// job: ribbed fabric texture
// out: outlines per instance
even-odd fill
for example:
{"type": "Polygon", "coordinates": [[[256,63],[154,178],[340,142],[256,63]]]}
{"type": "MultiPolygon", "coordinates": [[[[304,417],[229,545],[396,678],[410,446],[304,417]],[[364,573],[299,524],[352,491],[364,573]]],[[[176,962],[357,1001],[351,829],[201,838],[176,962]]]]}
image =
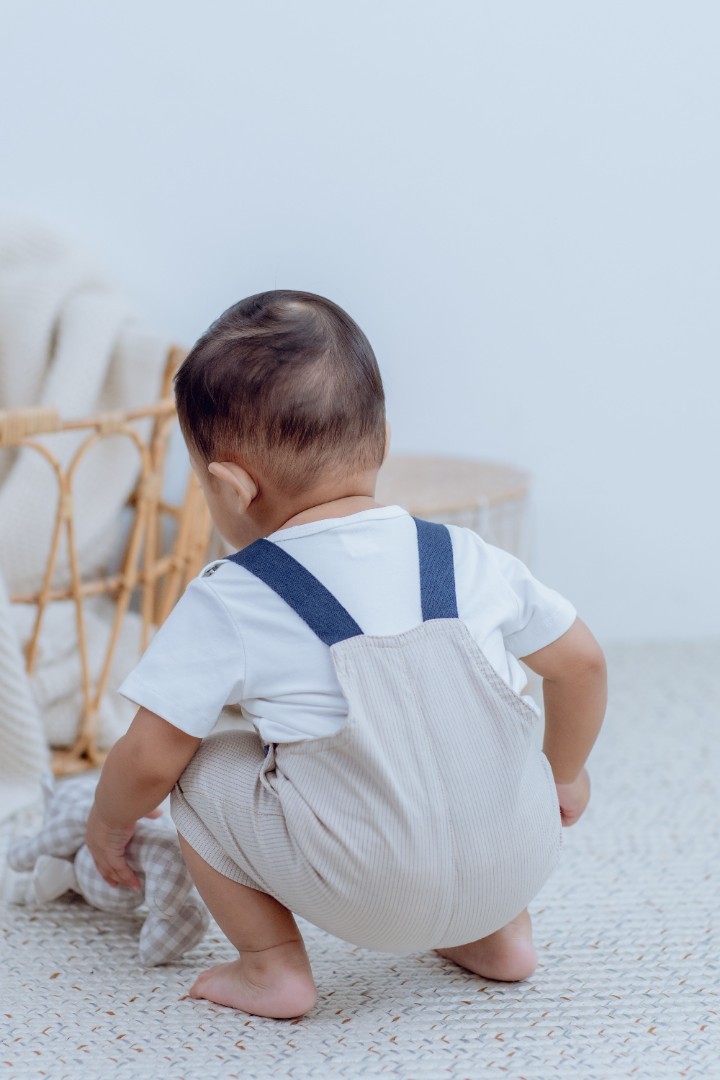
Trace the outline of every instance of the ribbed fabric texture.
{"type": "Polygon", "coordinates": [[[463,624],[458,619],[437,619],[396,637],[354,637],[332,646],[333,661],[350,710],[347,726],[336,736],[271,747],[266,757],[254,734],[229,732],[205,739],[173,793],[172,814],[179,831],[208,863],[229,878],[270,893],[293,911],[342,939],[377,950],[405,952],[462,944],[491,933],[519,913],[539,890],[557,861],[561,839],[560,815],[550,766],[534,741],[535,714],[495,672],[463,624]]]}

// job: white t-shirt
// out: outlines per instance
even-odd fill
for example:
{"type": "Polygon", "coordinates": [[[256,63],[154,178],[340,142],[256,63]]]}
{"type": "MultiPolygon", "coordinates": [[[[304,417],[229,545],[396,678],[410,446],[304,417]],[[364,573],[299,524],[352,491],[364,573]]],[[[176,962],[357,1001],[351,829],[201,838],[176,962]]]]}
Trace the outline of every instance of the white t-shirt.
{"type": "MultiPolygon", "coordinates": [[[[255,726],[264,743],[279,743],[333,735],[345,724],[347,710],[328,648],[281,598],[246,569],[226,561],[213,564],[192,581],[137,665],[120,687],[120,693],[194,737],[209,735],[225,705],[241,705],[243,716],[255,726]]],[[[396,505],[286,528],[268,537],[309,570],[330,590],[367,635],[396,635],[421,623],[417,532],[411,515],[396,505]]],[[[465,528],[450,526],[454,559],[458,613],[494,669],[520,695],[527,681],[518,660],[553,642],[570,628],[577,614],[569,601],[534,579],[522,562],[465,528]]]]}

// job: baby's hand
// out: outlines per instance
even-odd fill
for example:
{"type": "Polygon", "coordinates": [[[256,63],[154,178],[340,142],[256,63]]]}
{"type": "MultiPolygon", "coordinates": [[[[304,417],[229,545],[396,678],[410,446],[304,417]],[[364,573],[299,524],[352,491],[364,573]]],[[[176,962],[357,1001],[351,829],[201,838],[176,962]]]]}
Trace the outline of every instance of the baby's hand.
{"type": "Polygon", "coordinates": [[[119,828],[114,828],[101,821],[94,805],[89,816],[86,833],[86,843],[92,855],[99,872],[106,882],[114,887],[121,886],[137,890],[141,888],[141,883],[125,859],[125,850],[135,831],[135,823],[119,828]]]}
{"type": "Polygon", "coordinates": [[[562,826],[571,826],[581,817],[590,799],[590,779],[587,771],[584,767],[574,782],[570,783],[555,783],[561,812],[562,826]]]}
{"type": "MultiPolygon", "coordinates": [[[[93,804],[88,820],[85,840],[96,864],[97,869],[105,881],[113,887],[123,886],[135,890],[140,890],[143,886],[126,860],[125,850],[135,831],[136,821],[122,827],[113,827],[102,821],[93,804]]],[[[155,818],[161,815],[162,811],[158,808],[145,816],[155,818]]]]}

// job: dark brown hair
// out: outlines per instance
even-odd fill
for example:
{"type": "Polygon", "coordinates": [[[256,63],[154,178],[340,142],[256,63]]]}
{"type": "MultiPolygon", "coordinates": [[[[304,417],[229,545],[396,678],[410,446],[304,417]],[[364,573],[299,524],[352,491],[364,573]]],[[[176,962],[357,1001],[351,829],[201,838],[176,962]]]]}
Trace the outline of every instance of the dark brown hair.
{"type": "Polygon", "coordinates": [[[278,289],[250,296],[226,310],[199,339],[175,375],[175,391],[180,424],[189,447],[205,462],[242,459],[248,465],[257,464],[289,495],[310,487],[323,472],[351,473],[381,466],[385,445],[385,411],[383,385],[373,351],[361,329],[339,306],[316,294],[278,289]]]}

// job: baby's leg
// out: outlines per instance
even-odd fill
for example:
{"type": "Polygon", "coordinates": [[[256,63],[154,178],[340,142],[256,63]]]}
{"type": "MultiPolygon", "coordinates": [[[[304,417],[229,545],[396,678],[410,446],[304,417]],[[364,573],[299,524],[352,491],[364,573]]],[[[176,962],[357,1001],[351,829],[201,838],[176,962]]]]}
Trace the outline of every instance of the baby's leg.
{"type": "Polygon", "coordinates": [[[180,836],[180,842],[184,858],[197,889],[222,930],[241,955],[238,960],[216,966],[200,975],[189,992],[191,997],[206,999],[257,1015],[278,1018],[298,1017],[311,1009],[316,1001],[316,989],[302,937],[292,914],[271,896],[236,882],[216,871],[180,836]]]}
{"type": "Polygon", "coordinates": [[[440,955],[475,973],[488,979],[502,981],[517,981],[527,978],[537,967],[537,955],[532,940],[532,926],[529,912],[525,909],[505,926],[484,938],[461,946],[436,950],[440,955]]]}

